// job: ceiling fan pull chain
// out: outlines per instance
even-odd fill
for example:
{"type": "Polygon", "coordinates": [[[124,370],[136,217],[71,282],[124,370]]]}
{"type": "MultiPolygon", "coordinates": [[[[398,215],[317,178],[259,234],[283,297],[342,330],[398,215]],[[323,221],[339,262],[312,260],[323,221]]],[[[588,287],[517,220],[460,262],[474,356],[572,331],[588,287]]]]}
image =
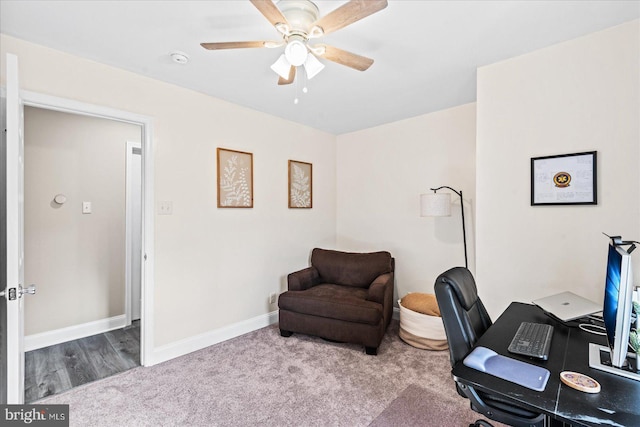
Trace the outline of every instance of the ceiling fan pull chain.
{"type": "Polygon", "coordinates": [[[305,73],[301,73],[302,77],[301,76],[302,84],[302,92],[303,94],[307,94],[308,92],[308,86],[307,88],[308,80],[309,80],[306,71],[305,73]]]}
{"type": "MultiPolygon", "coordinates": [[[[299,82],[300,78],[294,80],[294,88],[295,94],[294,101],[293,101],[296,106],[299,102],[299,96],[298,98],[299,90],[299,82]]],[[[296,73],[299,74],[301,73],[296,73]]],[[[304,74],[303,72],[302,74],[304,74]]]]}

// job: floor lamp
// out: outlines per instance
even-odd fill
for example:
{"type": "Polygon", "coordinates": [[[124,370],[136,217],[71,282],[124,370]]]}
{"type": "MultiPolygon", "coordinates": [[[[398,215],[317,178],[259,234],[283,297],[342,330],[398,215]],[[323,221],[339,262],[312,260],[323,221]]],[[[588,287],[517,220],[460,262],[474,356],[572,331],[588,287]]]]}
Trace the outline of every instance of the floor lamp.
{"type": "Polygon", "coordinates": [[[434,217],[447,216],[451,215],[451,193],[442,193],[438,194],[437,191],[446,188],[457,194],[460,198],[462,221],[463,241],[464,245],[465,267],[468,268],[468,263],[466,239],[465,220],[464,215],[463,198],[462,191],[458,191],[448,186],[443,186],[436,188],[431,188],[434,194],[421,194],[420,198],[421,206],[421,217],[430,216],[434,217]]]}

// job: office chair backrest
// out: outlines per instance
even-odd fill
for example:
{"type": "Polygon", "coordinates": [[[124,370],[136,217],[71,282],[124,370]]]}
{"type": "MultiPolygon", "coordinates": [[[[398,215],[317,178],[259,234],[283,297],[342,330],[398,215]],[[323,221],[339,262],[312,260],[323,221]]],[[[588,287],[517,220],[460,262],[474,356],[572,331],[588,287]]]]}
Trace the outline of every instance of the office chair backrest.
{"type": "Polygon", "coordinates": [[[450,358],[452,366],[467,355],[480,337],[491,326],[492,322],[482,302],[478,296],[475,281],[469,270],[463,267],[455,267],[441,274],[436,280],[434,287],[436,297],[443,321],[449,346],[450,358]]]}

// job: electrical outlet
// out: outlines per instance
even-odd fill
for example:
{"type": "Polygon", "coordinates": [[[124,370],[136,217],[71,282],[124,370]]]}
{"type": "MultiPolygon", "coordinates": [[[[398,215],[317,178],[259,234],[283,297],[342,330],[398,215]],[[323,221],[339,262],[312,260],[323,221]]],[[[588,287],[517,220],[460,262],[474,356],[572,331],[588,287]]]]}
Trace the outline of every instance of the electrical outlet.
{"type": "Polygon", "coordinates": [[[274,304],[276,303],[277,293],[271,293],[269,297],[269,302],[270,304],[274,304]]]}
{"type": "Polygon", "coordinates": [[[173,209],[172,202],[170,201],[162,201],[158,202],[158,214],[161,215],[172,215],[173,209]]]}

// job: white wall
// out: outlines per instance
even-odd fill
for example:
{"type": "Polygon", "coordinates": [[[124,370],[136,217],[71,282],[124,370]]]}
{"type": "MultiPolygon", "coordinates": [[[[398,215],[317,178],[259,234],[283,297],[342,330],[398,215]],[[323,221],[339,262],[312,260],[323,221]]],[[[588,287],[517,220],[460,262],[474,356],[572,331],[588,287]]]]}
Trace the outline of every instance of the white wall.
{"type": "Polygon", "coordinates": [[[132,124],[35,108],[25,107],[25,282],[37,284],[37,297],[25,299],[25,335],[31,335],[125,314],[125,157],[126,141],[140,141],[141,127],[132,124]],[[92,214],[82,214],[82,201],[92,202],[92,214]],[[57,194],[64,194],[68,201],[61,206],[52,201],[57,194]]]}
{"type": "Polygon", "coordinates": [[[430,193],[430,188],[446,185],[463,192],[470,268],[474,270],[475,144],[475,104],[468,104],[446,110],[344,135],[338,137],[337,241],[339,247],[345,250],[389,250],[396,259],[396,294],[401,297],[410,292],[432,293],[436,276],[452,267],[464,265],[464,255],[459,197],[452,193],[452,217],[420,217],[420,193],[430,193]]]}
{"type": "MultiPolygon", "coordinates": [[[[606,240],[600,233],[606,231],[637,239],[640,235],[640,166],[638,21],[482,68],[478,71],[478,103],[467,105],[337,137],[183,89],[2,35],[0,51],[17,53],[20,61],[22,86],[26,89],[153,116],[156,169],[155,201],[173,201],[173,216],[156,216],[156,345],[161,346],[258,316],[276,308],[267,304],[268,293],[285,289],[285,274],[306,265],[311,247],[336,245],[345,250],[389,250],[397,259],[397,293],[401,296],[410,291],[432,292],[434,278],[447,268],[464,262],[458,209],[448,218],[419,218],[419,195],[434,186],[447,185],[464,190],[470,259],[484,301],[495,318],[512,300],[525,301],[567,288],[601,302],[606,240]],[[531,157],[590,150],[598,150],[598,206],[534,207],[529,206],[529,162],[531,157]],[[215,147],[254,152],[255,209],[216,209],[215,147]],[[287,159],[313,162],[314,201],[312,210],[287,210],[287,159]]],[[[636,255],[636,278],[640,271],[636,255]]]]}
{"type": "Polygon", "coordinates": [[[163,346],[263,315],[278,308],[268,303],[268,294],[284,290],[287,273],[308,266],[309,251],[315,246],[335,246],[336,215],[335,202],[335,136],[165,83],[3,35],[0,39],[3,79],[5,52],[15,53],[19,58],[21,87],[28,90],[123,110],[152,117],[155,153],[155,201],[173,201],[173,215],[155,216],[155,346],[163,346]],[[216,207],[216,146],[250,152],[254,154],[254,209],[220,209],[216,207]],[[313,163],[313,210],[287,209],[287,164],[288,158],[313,163]]]}
{"type": "MultiPolygon", "coordinates": [[[[513,300],[527,302],[565,289],[602,303],[605,272],[607,238],[600,233],[619,234],[628,239],[640,240],[640,98],[639,93],[640,31],[638,20],[479,69],[478,75],[477,122],[477,278],[480,293],[494,318],[513,300]],[[530,157],[591,151],[598,151],[598,204],[594,206],[530,206],[530,157]]],[[[633,255],[636,283],[640,272],[640,254],[633,255]]]]}

